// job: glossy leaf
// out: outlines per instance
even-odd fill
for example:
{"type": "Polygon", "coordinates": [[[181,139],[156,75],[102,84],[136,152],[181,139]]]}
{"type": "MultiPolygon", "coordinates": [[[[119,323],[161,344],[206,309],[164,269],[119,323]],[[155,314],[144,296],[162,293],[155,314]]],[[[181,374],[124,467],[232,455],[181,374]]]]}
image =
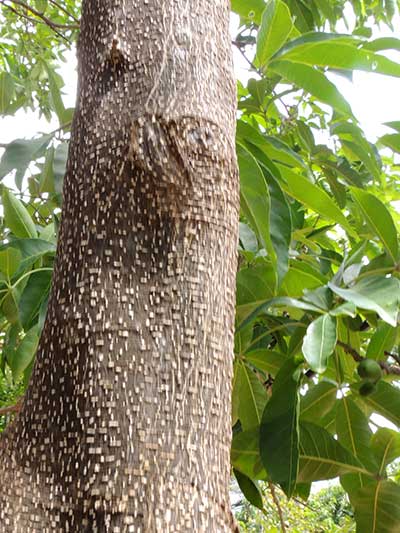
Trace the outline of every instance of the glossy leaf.
{"type": "Polygon", "coordinates": [[[240,173],[241,189],[241,206],[248,220],[263,246],[269,251],[273,250],[271,241],[269,228],[270,206],[270,200],[269,191],[261,169],[253,155],[245,148],[239,145],[237,150],[240,173]]]}
{"type": "Polygon", "coordinates": [[[257,349],[245,353],[245,357],[247,361],[257,368],[273,376],[277,374],[282,365],[285,361],[286,355],[278,352],[266,349],[257,349]]]}
{"type": "Polygon", "coordinates": [[[257,483],[239,471],[234,469],[234,474],[241,490],[244,495],[249,502],[256,507],[263,510],[263,504],[262,495],[258,486],[257,483]]]}
{"type": "Polygon", "coordinates": [[[50,271],[39,271],[37,272],[33,272],[30,276],[27,284],[21,296],[19,303],[19,313],[22,326],[27,329],[32,325],[32,321],[39,312],[42,302],[47,298],[50,286],[52,274],[50,271]]]}
{"type": "Polygon", "coordinates": [[[5,223],[10,229],[16,237],[30,238],[38,236],[35,225],[26,208],[20,200],[10,191],[4,187],[2,197],[5,223]]]}
{"type": "Polygon", "coordinates": [[[397,133],[393,134],[386,134],[379,138],[378,142],[394,151],[395,152],[400,153],[400,133],[397,133]]]}
{"type": "Polygon", "coordinates": [[[319,41],[309,42],[302,42],[301,38],[296,42],[290,43],[290,47],[276,55],[280,59],[294,61],[314,66],[327,67],[338,69],[361,70],[400,77],[400,64],[390,60],[383,56],[358,47],[356,41],[354,44],[341,39],[334,35],[333,39],[324,39],[319,41]]]}
{"type": "Polygon", "coordinates": [[[378,472],[380,475],[384,475],[387,464],[388,465],[400,456],[400,435],[398,432],[388,428],[379,428],[372,437],[371,444],[371,448],[374,454],[379,467],[378,472]]]}
{"type": "Polygon", "coordinates": [[[300,413],[300,419],[313,422],[324,417],[333,407],[336,401],[337,391],[337,386],[327,381],[322,381],[310,389],[305,396],[301,396],[300,413]]]}
{"type": "Polygon", "coordinates": [[[304,421],[300,423],[300,459],[298,479],[299,482],[307,482],[326,479],[331,479],[349,472],[358,473],[367,473],[361,463],[329,433],[321,427],[313,423],[304,421]]]}
{"type": "Polygon", "coordinates": [[[0,161],[0,178],[2,178],[15,169],[23,173],[24,173],[30,162],[33,161],[44,154],[46,148],[53,136],[51,135],[44,135],[36,139],[26,140],[22,139],[18,139],[8,144],[4,153],[0,161]]]}
{"type": "Polygon", "coordinates": [[[260,425],[262,415],[267,399],[266,392],[260,380],[251,368],[250,368],[242,362],[239,362],[238,369],[238,390],[239,398],[238,415],[243,429],[248,430],[260,425]]]}
{"type": "Polygon", "coordinates": [[[0,114],[6,114],[7,111],[11,102],[14,97],[15,93],[15,84],[13,78],[10,73],[6,72],[0,72],[0,114]]]}
{"type": "Polygon", "coordinates": [[[378,326],[375,332],[371,338],[369,342],[366,354],[366,357],[378,360],[382,360],[386,359],[385,351],[389,350],[390,351],[394,344],[396,340],[397,333],[397,329],[384,322],[378,324],[378,326]]]}
{"type": "MultiPolygon", "coordinates": [[[[381,380],[376,386],[377,391],[367,396],[360,396],[360,399],[375,412],[386,418],[400,428],[400,390],[399,388],[381,380]]],[[[358,387],[354,386],[354,391],[357,391],[358,387]]]]}
{"type": "Polygon", "coordinates": [[[258,32],[257,43],[257,57],[261,66],[264,66],[272,56],[286,41],[292,29],[293,24],[290,12],[286,4],[280,0],[269,0],[263,13],[260,27],[258,32]]]}
{"type": "Polygon", "coordinates": [[[396,228],[392,218],[388,210],[382,202],[375,196],[360,189],[351,188],[351,193],[357,205],[371,230],[381,241],[394,263],[397,261],[398,253],[398,240],[396,228]]]}
{"type": "Polygon", "coordinates": [[[7,249],[0,251],[0,271],[10,280],[12,276],[17,270],[21,260],[21,254],[18,250],[14,248],[8,247],[7,249]]]}
{"type": "Polygon", "coordinates": [[[36,352],[37,347],[39,339],[37,333],[37,327],[35,326],[29,330],[24,337],[17,348],[10,362],[10,367],[12,371],[14,379],[18,378],[24,370],[28,367],[32,360],[36,352]]]}
{"type": "Polygon", "coordinates": [[[309,180],[279,164],[279,169],[286,181],[281,183],[282,188],[292,197],[304,204],[323,217],[340,224],[346,229],[352,231],[346,218],[340,209],[324,190],[310,182],[309,180]]]}
{"type": "Polygon", "coordinates": [[[347,301],[351,302],[360,308],[376,312],[382,319],[395,328],[397,321],[398,311],[400,296],[400,285],[398,279],[393,277],[389,278],[377,276],[372,276],[363,279],[349,289],[340,288],[332,283],[328,283],[331,290],[347,301]]]}
{"type": "Polygon", "coordinates": [[[357,526],[357,533],[397,533],[400,529],[400,486],[390,481],[378,481],[370,484],[360,490],[352,499],[355,507],[355,515],[357,526]]]}
{"type": "Polygon", "coordinates": [[[320,71],[310,66],[296,62],[281,60],[275,60],[269,64],[268,69],[278,74],[288,81],[294,84],[308,92],[323,102],[329,105],[334,109],[345,115],[352,115],[351,107],[333,83],[320,71]]]}
{"type": "Polygon", "coordinates": [[[252,479],[260,479],[265,478],[265,471],[261,463],[259,448],[259,428],[251,430],[237,433],[233,435],[231,450],[231,462],[234,468],[245,474],[252,479]]]}
{"type": "Polygon", "coordinates": [[[290,359],[284,363],[276,377],[272,390],[272,394],[264,410],[260,430],[260,452],[262,461],[272,481],[280,485],[289,497],[293,492],[296,484],[298,468],[299,454],[298,420],[299,414],[299,380],[300,376],[297,363],[290,359]]]}
{"type": "Polygon", "coordinates": [[[310,366],[311,369],[319,373],[324,372],[327,366],[329,356],[332,354],[335,347],[337,338],[336,323],[336,319],[328,314],[326,314],[319,317],[308,326],[303,342],[302,351],[306,360],[310,366]]]}
{"type": "MultiPolygon", "coordinates": [[[[338,405],[336,419],[336,428],[339,442],[349,450],[370,472],[378,472],[378,467],[370,446],[370,441],[372,436],[372,432],[369,426],[367,418],[350,397],[345,396],[340,401],[338,405]]],[[[342,477],[341,482],[344,488],[352,495],[355,491],[369,483],[371,479],[360,474],[348,474],[342,477]]]]}

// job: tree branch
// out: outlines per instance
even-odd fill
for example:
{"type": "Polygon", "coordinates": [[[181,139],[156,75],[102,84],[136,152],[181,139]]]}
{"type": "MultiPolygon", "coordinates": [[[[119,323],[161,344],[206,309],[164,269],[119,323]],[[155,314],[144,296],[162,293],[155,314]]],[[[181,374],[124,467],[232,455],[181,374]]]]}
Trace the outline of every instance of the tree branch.
{"type": "Polygon", "coordinates": [[[345,352],[352,356],[355,361],[357,362],[361,362],[364,358],[353,348],[349,345],[339,340],[337,340],[337,345],[341,347],[345,352]]]}
{"type": "Polygon", "coordinates": [[[61,33],[58,29],[71,30],[75,29],[79,29],[79,24],[72,24],[68,25],[55,23],[50,19],[32,7],[19,0],[12,0],[12,3],[17,5],[38,17],[41,20],[36,20],[30,17],[25,14],[18,11],[6,2],[8,0],[0,0],[0,3],[5,7],[9,9],[22,18],[34,23],[38,23],[42,22],[52,29],[57,35],[69,43],[71,41],[61,33]]]}
{"type": "Polygon", "coordinates": [[[399,355],[386,351],[385,350],[384,354],[390,357],[392,357],[400,366],[400,359],[399,355]]]}
{"type": "Polygon", "coordinates": [[[268,486],[271,493],[272,498],[277,509],[281,526],[282,533],[286,533],[286,527],[284,518],[281,506],[278,498],[276,494],[274,485],[270,482],[268,482],[268,486]]]}
{"type": "MultiPolygon", "coordinates": [[[[341,347],[345,352],[351,355],[356,362],[360,362],[366,358],[361,356],[356,350],[349,345],[339,340],[338,339],[337,345],[341,347]]],[[[382,370],[384,370],[387,374],[400,375],[400,366],[395,365],[391,365],[383,361],[377,361],[380,366],[382,370]]],[[[385,352],[386,356],[388,354],[385,352]]]]}
{"type": "Polygon", "coordinates": [[[17,404],[0,408],[0,416],[4,416],[8,414],[14,413],[14,414],[19,412],[21,408],[22,399],[17,404]]]}
{"type": "Polygon", "coordinates": [[[65,14],[71,18],[79,25],[80,23],[79,19],[77,19],[74,15],[64,8],[64,7],[54,0],[49,0],[49,2],[65,13],[65,14]]]}

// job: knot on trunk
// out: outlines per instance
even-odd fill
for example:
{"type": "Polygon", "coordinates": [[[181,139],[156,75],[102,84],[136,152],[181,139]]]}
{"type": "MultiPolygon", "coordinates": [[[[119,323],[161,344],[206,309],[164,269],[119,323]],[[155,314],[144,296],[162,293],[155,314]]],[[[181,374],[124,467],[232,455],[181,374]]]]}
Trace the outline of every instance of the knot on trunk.
{"type": "Polygon", "coordinates": [[[177,119],[167,119],[163,117],[154,115],[145,115],[140,117],[132,124],[131,133],[129,156],[134,166],[140,168],[153,178],[155,186],[167,186],[172,189],[176,188],[182,191],[201,185],[195,181],[208,175],[204,170],[208,168],[209,172],[218,168],[218,163],[231,158],[231,150],[220,128],[211,122],[192,117],[184,117],[177,119]]]}

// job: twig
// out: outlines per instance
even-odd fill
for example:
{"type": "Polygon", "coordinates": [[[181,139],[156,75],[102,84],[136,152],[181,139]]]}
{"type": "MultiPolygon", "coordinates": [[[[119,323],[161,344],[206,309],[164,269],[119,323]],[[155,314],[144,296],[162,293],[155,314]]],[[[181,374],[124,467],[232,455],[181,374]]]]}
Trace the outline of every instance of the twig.
{"type": "Polygon", "coordinates": [[[71,18],[79,25],[80,21],[71,13],[67,11],[64,7],[54,0],[49,0],[50,3],[57,7],[62,11],[68,16],[71,18]]]}
{"type": "MultiPolygon", "coordinates": [[[[339,340],[337,342],[338,347],[339,345],[343,350],[350,355],[351,355],[356,362],[362,362],[365,358],[360,355],[356,350],[349,345],[339,340]]],[[[388,374],[400,375],[400,366],[392,365],[389,364],[384,361],[376,361],[384,371],[388,374]]]]}
{"type": "Polygon", "coordinates": [[[384,354],[391,357],[400,365],[400,359],[399,355],[386,351],[384,351],[384,354]]]}
{"type": "Polygon", "coordinates": [[[282,508],[281,508],[279,500],[276,494],[274,485],[270,482],[268,482],[269,489],[271,493],[272,498],[277,509],[281,526],[282,533],[286,533],[286,528],[285,521],[283,515],[282,508]]]}
{"type": "Polygon", "coordinates": [[[0,416],[4,416],[11,413],[17,413],[20,411],[22,402],[21,399],[17,404],[0,408],[0,416]]]}
{"type": "Polygon", "coordinates": [[[337,340],[337,345],[341,347],[345,352],[352,356],[355,361],[357,362],[361,362],[364,358],[353,348],[349,345],[339,340],[337,340]]]}
{"type": "Polygon", "coordinates": [[[42,20],[53,29],[55,28],[66,29],[79,29],[79,24],[62,24],[56,23],[34,8],[28,5],[20,0],[12,0],[13,3],[18,5],[31,12],[42,20]]]}
{"type": "Polygon", "coordinates": [[[31,22],[37,23],[42,22],[48,26],[60,37],[69,43],[72,42],[57,29],[64,29],[68,30],[79,29],[79,25],[71,25],[59,24],[52,21],[47,17],[32,7],[19,0],[12,0],[14,4],[15,4],[37,16],[41,20],[36,20],[29,17],[23,13],[21,13],[14,9],[14,8],[5,2],[8,0],[0,0],[0,3],[12,11],[19,16],[31,22]]]}
{"type": "Polygon", "coordinates": [[[253,70],[257,72],[261,77],[262,75],[262,71],[255,66],[249,59],[246,55],[241,46],[240,43],[235,42],[237,41],[232,41],[232,45],[233,43],[237,48],[246,61],[253,70]]]}

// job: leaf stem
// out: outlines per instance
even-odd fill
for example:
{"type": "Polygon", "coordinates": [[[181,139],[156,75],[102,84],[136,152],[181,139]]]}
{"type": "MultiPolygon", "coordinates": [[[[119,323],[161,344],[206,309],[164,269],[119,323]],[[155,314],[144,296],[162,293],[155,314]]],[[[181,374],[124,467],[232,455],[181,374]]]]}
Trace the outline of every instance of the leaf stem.
{"type": "Polygon", "coordinates": [[[268,486],[274,503],[277,509],[278,514],[279,516],[279,520],[281,525],[281,529],[282,533],[286,533],[287,530],[281,506],[278,497],[277,497],[274,485],[270,482],[268,482],[268,486]]]}
{"type": "Polygon", "coordinates": [[[49,267],[43,267],[41,268],[29,271],[24,274],[16,281],[12,287],[13,288],[15,288],[25,277],[29,276],[34,273],[36,273],[42,271],[53,271],[53,268],[49,267]]]}

